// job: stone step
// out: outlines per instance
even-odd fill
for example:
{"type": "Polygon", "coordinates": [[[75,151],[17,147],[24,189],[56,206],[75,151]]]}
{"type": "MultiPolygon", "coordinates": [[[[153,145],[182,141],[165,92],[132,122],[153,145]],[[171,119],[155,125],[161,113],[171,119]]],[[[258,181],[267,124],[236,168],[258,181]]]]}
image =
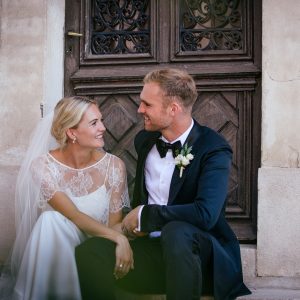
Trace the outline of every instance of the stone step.
{"type": "Polygon", "coordinates": [[[250,295],[245,296],[236,298],[239,300],[300,300],[300,289],[294,290],[296,289],[288,289],[268,288],[261,288],[255,289],[257,288],[251,288],[252,294],[250,295]]]}
{"type": "MultiPolygon", "coordinates": [[[[252,294],[246,296],[238,297],[237,300],[300,300],[300,290],[289,289],[267,288],[251,288],[252,294]]],[[[124,293],[122,292],[118,294],[118,300],[166,300],[165,295],[135,295],[128,293],[124,293]]],[[[214,300],[214,297],[205,296],[198,300],[214,300]]]]}
{"type": "MultiPolygon", "coordinates": [[[[166,299],[165,295],[139,295],[133,294],[123,291],[118,291],[117,294],[117,300],[166,300],[166,299]]],[[[214,298],[209,296],[200,297],[202,298],[198,300],[214,300],[214,298]]]]}
{"type": "MultiPolygon", "coordinates": [[[[253,294],[237,298],[237,300],[300,300],[300,290],[287,289],[265,288],[258,288],[260,289],[251,288],[252,293],[253,294]]],[[[118,300],[164,300],[166,299],[164,295],[135,295],[127,293],[118,295],[118,300]]],[[[207,296],[205,296],[198,300],[212,300],[215,298],[207,296]]]]}

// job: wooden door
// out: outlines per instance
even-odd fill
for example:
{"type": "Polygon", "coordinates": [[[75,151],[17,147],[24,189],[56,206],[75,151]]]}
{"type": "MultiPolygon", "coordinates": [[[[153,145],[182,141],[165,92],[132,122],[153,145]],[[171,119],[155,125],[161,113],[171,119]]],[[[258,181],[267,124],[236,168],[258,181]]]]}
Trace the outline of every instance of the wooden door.
{"type": "Polygon", "coordinates": [[[193,112],[194,118],[200,123],[219,131],[230,143],[234,151],[227,205],[226,214],[240,241],[254,242],[256,238],[257,174],[260,161],[261,101],[260,81],[261,65],[261,1],[242,0],[83,0],[66,0],[65,79],[65,95],[86,95],[98,100],[107,129],[105,140],[107,150],[121,157],[126,162],[130,190],[132,190],[137,157],[133,145],[133,137],[143,126],[143,120],[137,113],[143,76],[149,71],[159,67],[173,67],[187,70],[195,79],[199,93],[193,112]],[[68,34],[68,32],[81,33],[81,37],[68,34]]]}

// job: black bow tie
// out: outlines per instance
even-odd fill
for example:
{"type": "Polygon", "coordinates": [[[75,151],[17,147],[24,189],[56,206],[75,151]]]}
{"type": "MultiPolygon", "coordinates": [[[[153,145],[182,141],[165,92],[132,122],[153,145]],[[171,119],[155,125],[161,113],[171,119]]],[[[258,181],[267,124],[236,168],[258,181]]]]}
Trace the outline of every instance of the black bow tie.
{"type": "Polygon", "coordinates": [[[157,149],[161,157],[161,158],[165,157],[168,150],[171,149],[172,151],[173,157],[177,156],[176,155],[176,150],[180,151],[182,146],[180,141],[177,141],[174,143],[173,144],[167,143],[160,139],[157,139],[156,144],[157,149]]]}

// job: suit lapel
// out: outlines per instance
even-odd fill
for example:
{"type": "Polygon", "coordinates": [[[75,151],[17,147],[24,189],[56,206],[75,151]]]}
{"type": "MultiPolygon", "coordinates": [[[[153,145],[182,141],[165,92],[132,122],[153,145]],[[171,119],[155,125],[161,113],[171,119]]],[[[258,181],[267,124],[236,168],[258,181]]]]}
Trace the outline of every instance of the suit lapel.
{"type": "MultiPolygon", "coordinates": [[[[176,166],[172,176],[170,187],[169,197],[168,201],[168,205],[172,204],[178,193],[188,173],[190,165],[188,165],[185,169],[182,174],[182,176],[180,179],[180,171],[178,167],[176,166]]],[[[194,120],[195,123],[192,129],[185,142],[185,145],[187,142],[188,146],[194,146],[197,140],[199,140],[201,133],[201,128],[199,124],[195,121],[194,120]]],[[[195,156],[196,154],[197,149],[193,148],[191,153],[195,156]]],[[[191,161],[192,165],[193,161],[191,161]]]]}
{"type": "Polygon", "coordinates": [[[148,196],[145,185],[145,173],[144,175],[145,165],[146,159],[148,154],[154,145],[156,141],[156,140],[160,135],[160,133],[157,133],[153,135],[149,137],[149,138],[145,144],[141,149],[139,153],[139,157],[137,167],[136,178],[136,182],[139,186],[139,195],[138,195],[140,203],[137,203],[137,205],[142,204],[147,204],[148,196]]]}

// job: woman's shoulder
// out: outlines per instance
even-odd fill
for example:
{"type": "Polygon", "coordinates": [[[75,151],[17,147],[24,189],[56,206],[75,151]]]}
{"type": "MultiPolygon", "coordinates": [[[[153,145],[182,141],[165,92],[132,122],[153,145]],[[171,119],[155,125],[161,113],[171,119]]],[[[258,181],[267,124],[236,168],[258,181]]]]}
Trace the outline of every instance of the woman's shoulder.
{"type": "Polygon", "coordinates": [[[36,177],[42,178],[46,176],[52,168],[51,166],[51,162],[47,153],[45,153],[33,159],[29,167],[30,171],[33,176],[38,176],[36,177]]]}
{"type": "Polygon", "coordinates": [[[114,167],[125,168],[125,164],[123,160],[119,157],[111,153],[107,152],[106,151],[105,157],[107,157],[107,158],[111,163],[114,167]]]}

